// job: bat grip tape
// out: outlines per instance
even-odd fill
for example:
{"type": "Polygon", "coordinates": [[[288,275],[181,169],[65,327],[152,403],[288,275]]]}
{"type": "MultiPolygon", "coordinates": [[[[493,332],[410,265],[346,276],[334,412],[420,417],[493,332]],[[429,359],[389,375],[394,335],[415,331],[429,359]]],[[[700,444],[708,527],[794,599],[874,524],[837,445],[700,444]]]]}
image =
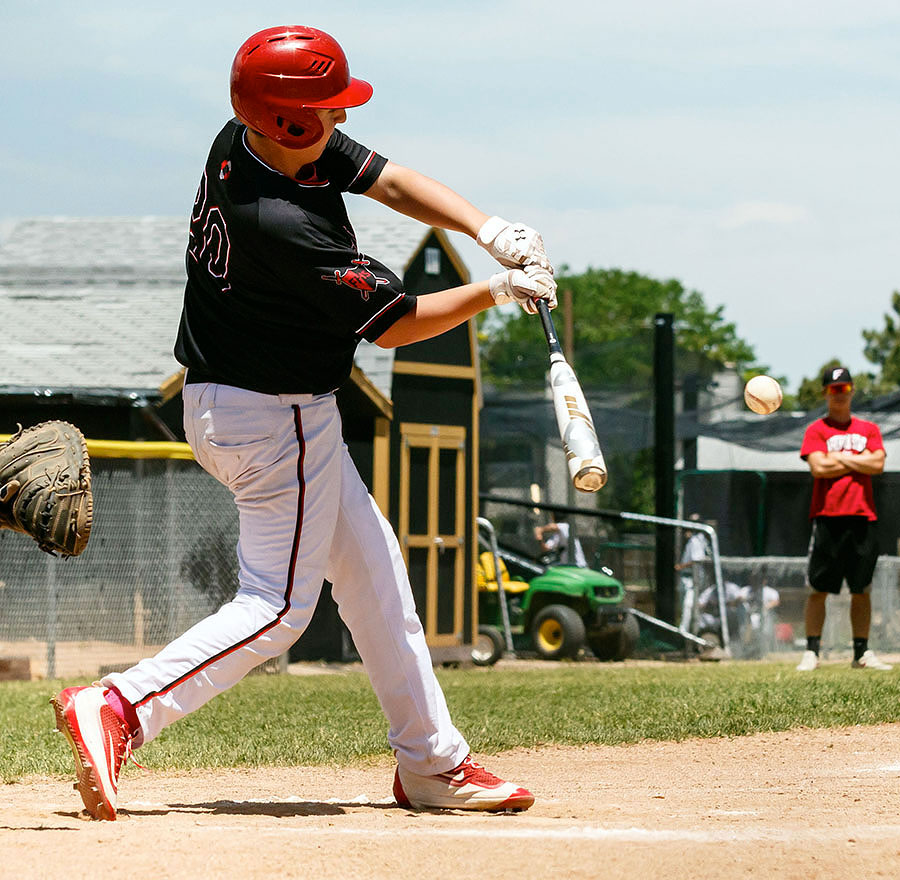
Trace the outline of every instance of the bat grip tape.
{"type": "Polygon", "coordinates": [[[562,353],[562,349],[558,339],[547,301],[541,297],[534,300],[541,320],[550,353],[562,353]]]}

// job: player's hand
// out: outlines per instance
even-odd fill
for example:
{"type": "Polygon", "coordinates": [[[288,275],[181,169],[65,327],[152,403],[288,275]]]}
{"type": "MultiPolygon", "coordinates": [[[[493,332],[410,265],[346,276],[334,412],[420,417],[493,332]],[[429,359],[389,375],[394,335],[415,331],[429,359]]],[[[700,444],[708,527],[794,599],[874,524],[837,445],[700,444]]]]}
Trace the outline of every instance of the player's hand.
{"type": "Polygon", "coordinates": [[[529,314],[536,314],[537,308],[534,299],[545,299],[551,310],[557,306],[556,283],[549,271],[533,264],[520,269],[511,269],[494,275],[489,279],[490,291],[495,303],[502,304],[515,301],[529,314]]]}
{"type": "Polygon", "coordinates": [[[495,216],[488,219],[481,227],[476,238],[478,244],[490,253],[500,264],[509,268],[514,268],[535,265],[553,275],[553,268],[547,256],[541,235],[534,229],[519,222],[512,223],[495,216]]]}

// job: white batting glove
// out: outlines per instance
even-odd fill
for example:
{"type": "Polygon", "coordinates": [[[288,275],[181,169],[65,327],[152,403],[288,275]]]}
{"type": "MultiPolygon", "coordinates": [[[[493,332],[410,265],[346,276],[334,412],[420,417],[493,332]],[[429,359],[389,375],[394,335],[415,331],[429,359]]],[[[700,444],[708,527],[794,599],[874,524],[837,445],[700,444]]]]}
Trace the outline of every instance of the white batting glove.
{"type": "Polygon", "coordinates": [[[537,308],[534,299],[545,299],[552,311],[557,305],[557,285],[549,271],[536,265],[529,265],[522,269],[512,269],[492,275],[489,282],[491,294],[496,304],[500,305],[515,301],[529,314],[536,314],[537,308]]]}
{"type": "Polygon", "coordinates": [[[511,223],[495,215],[484,222],[476,238],[478,244],[490,253],[500,264],[509,268],[514,268],[532,264],[539,266],[552,274],[553,268],[546,254],[542,237],[536,230],[519,222],[511,223]]]}

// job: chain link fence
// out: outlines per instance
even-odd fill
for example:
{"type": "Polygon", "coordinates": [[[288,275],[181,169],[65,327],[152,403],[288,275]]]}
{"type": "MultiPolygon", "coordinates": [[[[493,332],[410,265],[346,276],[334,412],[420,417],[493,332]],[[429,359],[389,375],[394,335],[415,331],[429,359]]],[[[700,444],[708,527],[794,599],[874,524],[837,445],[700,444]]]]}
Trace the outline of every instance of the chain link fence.
{"type": "Polygon", "coordinates": [[[96,677],[114,669],[123,669],[153,653],[232,597],[238,588],[236,549],[238,534],[237,512],[230,492],[202,470],[194,461],[179,459],[92,459],[95,525],[86,551],[75,559],[60,559],[41,552],[27,535],[0,530],[0,658],[15,658],[21,668],[25,659],[32,678],[96,677]]]}
{"type": "MultiPolygon", "coordinates": [[[[231,598],[237,590],[237,513],[230,493],[191,460],[93,458],[95,513],[94,529],[86,552],[74,559],[60,559],[40,552],[28,536],[0,530],[0,665],[14,661],[33,678],[95,678],[113,669],[123,669],[152,654],[231,598]]],[[[743,590],[743,598],[736,604],[736,626],[730,626],[735,657],[759,657],[803,649],[806,558],[799,556],[723,556],[723,580],[743,590]],[[767,608],[761,588],[777,591],[778,604],[767,608]]],[[[610,569],[625,585],[632,606],[655,614],[655,526],[584,513],[566,514],[572,538],[579,541],[589,567],[610,569]]],[[[870,645],[877,651],[900,654],[900,556],[880,556],[872,585],[873,613],[870,645]]],[[[555,560],[538,542],[534,529],[549,522],[546,511],[483,500],[482,513],[492,522],[501,544],[522,555],[549,563],[555,560]]],[[[828,599],[828,615],[822,641],[823,656],[842,655],[851,649],[848,593],[828,599]]],[[[677,535],[679,556],[685,535],[677,535]]]]}
{"type": "MultiPolygon", "coordinates": [[[[765,626],[747,626],[751,621],[745,621],[743,650],[749,656],[760,656],[779,651],[799,651],[805,648],[804,608],[809,589],[806,583],[807,557],[762,556],[758,557],[722,557],[723,580],[741,587],[749,586],[751,595],[760,595],[764,587],[777,593],[777,605],[762,611],[765,626]]],[[[900,556],[879,556],[871,586],[872,614],[870,645],[874,650],[887,653],[900,653],[900,556]]],[[[828,597],[826,622],[821,641],[821,656],[826,659],[829,655],[842,656],[852,651],[852,634],[850,626],[850,595],[845,587],[840,595],[828,597]]],[[[748,605],[741,608],[747,614],[761,611],[748,605]]],[[[743,649],[739,643],[737,654],[743,649]]]]}

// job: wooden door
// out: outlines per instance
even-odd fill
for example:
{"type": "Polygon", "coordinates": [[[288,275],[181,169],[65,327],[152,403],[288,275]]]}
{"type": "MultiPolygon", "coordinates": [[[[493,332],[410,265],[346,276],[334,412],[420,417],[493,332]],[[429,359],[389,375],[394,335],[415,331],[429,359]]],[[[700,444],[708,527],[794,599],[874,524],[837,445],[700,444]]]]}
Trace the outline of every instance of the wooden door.
{"type": "Polygon", "coordinates": [[[417,607],[429,645],[437,647],[459,646],[464,642],[463,627],[465,572],[465,548],[466,432],[465,427],[401,422],[399,517],[399,538],[409,572],[417,607]]]}

